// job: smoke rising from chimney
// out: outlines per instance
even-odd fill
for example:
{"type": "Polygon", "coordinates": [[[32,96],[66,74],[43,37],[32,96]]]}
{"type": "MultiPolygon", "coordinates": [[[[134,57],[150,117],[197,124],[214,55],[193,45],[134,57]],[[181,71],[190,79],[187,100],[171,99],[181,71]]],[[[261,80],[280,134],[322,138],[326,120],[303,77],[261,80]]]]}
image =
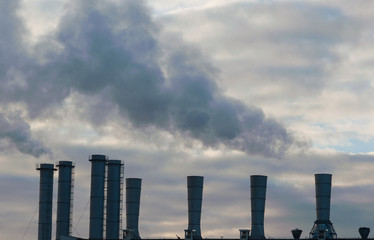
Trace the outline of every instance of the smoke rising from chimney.
{"type": "Polygon", "coordinates": [[[20,152],[31,155],[35,157],[39,157],[40,155],[49,153],[49,150],[44,147],[42,143],[32,138],[30,129],[30,125],[22,119],[17,112],[14,112],[6,115],[0,112],[0,142],[2,146],[0,150],[2,150],[9,147],[9,146],[14,147],[20,152]]]}
{"type": "MultiPolygon", "coordinates": [[[[281,157],[292,147],[305,147],[306,143],[297,139],[280,123],[274,119],[267,118],[261,109],[253,106],[247,106],[236,100],[226,97],[215,81],[217,71],[196,48],[189,46],[180,39],[167,44],[162,41],[163,33],[153,21],[150,12],[143,1],[123,1],[119,3],[104,1],[71,1],[56,30],[51,32],[29,50],[20,53],[17,49],[25,49],[29,47],[19,40],[27,36],[21,21],[15,15],[17,3],[9,4],[1,0],[0,17],[5,13],[11,22],[12,28],[0,21],[0,29],[9,32],[0,36],[0,42],[11,43],[12,49],[8,50],[0,43],[0,50],[6,54],[0,54],[0,63],[6,62],[7,57],[10,62],[2,65],[3,71],[0,76],[0,83],[4,86],[0,93],[2,104],[19,103],[26,107],[27,117],[36,119],[52,111],[60,105],[74,92],[97,99],[110,108],[101,109],[102,117],[116,110],[124,121],[130,121],[134,127],[145,127],[150,126],[176,134],[181,134],[200,141],[207,147],[218,147],[222,145],[251,154],[256,154],[271,157],[281,157]]],[[[105,119],[99,123],[92,120],[92,124],[105,125],[105,119]]],[[[36,155],[42,150],[29,150],[31,154],[36,155]]],[[[95,112],[95,108],[88,110],[95,112]]]]}

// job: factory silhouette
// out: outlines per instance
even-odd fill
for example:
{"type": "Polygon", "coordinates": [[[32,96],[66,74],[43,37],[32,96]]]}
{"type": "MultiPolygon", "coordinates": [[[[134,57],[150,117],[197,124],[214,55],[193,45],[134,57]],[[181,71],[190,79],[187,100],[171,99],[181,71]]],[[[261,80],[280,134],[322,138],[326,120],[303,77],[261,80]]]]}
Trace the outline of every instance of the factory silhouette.
{"type": "MultiPolygon", "coordinates": [[[[109,160],[107,156],[95,154],[90,156],[91,168],[89,240],[99,240],[103,239],[112,240],[122,239],[127,240],[142,239],[138,229],[142,178],[125,178],[126,192],[126,228],[122,230],[122,202],[124,178],[124,166],[121,160],[109,160]]],[[[60,161],[57,165],[46,163],[38,164],[37,169],[40,173],[38,240],[52,240],[52,218],[53,180],[54,172],[58,170],[58,184],[56,230],[56,240],[78,240],[82,238],[72,236],[72,213],[74,164],[70,161],[60,161]]],[[[320,173],[315,175],[316,219],[309,234],[309,239],[338,239],[337,234],[330,219],[330,209],[332,174],[320,173]]],[[[260,239],[266,239],[264,228],[264,221],[267,181],[267,176],[259,175],[251,175],[250,180],[251,206],[251,229],[239,229],[239,240],[260,239]]],[[[188,225],[184,236],[184,240],[203,240],[201,229],[201,214],[203,194],[204,176],[187,176],[188,206],[188,225]]],[[[370,231],[368,227],[360,227],[359,232],[362,239],[367,239],[370,231]]],[[[302,230],[294,228],[291,232],[294,239],[300,239],[302,230]]]]}

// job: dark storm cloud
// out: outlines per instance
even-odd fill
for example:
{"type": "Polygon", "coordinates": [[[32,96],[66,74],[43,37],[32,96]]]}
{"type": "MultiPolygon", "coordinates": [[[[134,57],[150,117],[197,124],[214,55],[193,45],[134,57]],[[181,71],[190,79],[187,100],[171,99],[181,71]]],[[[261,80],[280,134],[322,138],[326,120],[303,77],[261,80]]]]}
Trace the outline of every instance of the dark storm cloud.
{"type": "MultiPolygon", "coordinates": [[[[159,41],[159,29],[152,21],[149,11],[144,5],[143,1],[125,1],[119,4],[96,1],[78,1],[70,3],[68,12],[62,18],[56,31],[51,33],[35,46],[32,54],[23,56],[21,67],[15,68],[22,83],[7,90],[8,99],[26,105],[29,117],[40,118],[60,105],[71,93],[76,92],[102,101],[107,108],[100,108],[100,115],[107,115],[114,110],[118,111],[124,120],[130,120],[133,126],[141,128],[151,126],[168,131],[174,134],[180,134],[200,140],[206,147],[216,147],[223,145],[252,154],[258,154],[271,157],[280,157],[292,146],[306,144],[299,141],[281,124],[275,120],[266,118],[261,109],[254,107],[248,107],[237,101],[225,97],[214,81],[218,73],[198,50],[185,44],[179,39],[166,46],[159,41]]],[[[11,72],[10,66],[16,66],[11,62],[6,72],[11,72]]],[[[91,108],[91,115],[95,116],[95,108],[91,108]]],[[[11,81],[6,76],[1,82],[11,81]]],[[[22,47],[22,43],[17,43],[22,47]]]]}

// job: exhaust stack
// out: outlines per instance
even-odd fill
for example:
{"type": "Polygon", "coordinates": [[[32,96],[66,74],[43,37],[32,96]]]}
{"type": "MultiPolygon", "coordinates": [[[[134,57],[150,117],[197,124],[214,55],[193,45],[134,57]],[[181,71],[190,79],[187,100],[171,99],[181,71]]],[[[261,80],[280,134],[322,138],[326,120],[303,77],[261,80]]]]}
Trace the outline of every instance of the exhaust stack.
{"type": "Polygon", "coordinates": [[[126,181],[126,230],[124,231],[125,239],[140,239],[138,227],[140,207],[141,186],[142,180],[143,179],[137,178],[127,178],[126,181]]]}
{"type": "Polygon", "coordinates": [[[317,219],[314,223],[314,225],[310,233],[310,238],[317,239],[330,239],[337,238],[337,235],[335,231],[332,223],[330,220],[330,208],[331,194],[331,190],[332,174],[315,174],[315,181],[316,203],[316,213],[317,219]]]}
{"type": "Polygon", "coordinates": [[[264,228],[264,218],[265,208],[266,192],[267,180],[267,176],[257,175],[250,176],[251,198],[251,215],[252,217],[251,236],[252,239],[265,239],[264,228]]]}
{"type": "Polygon", "coordinates": [[[53,164],[49,164],[45,163],[43,164],[39,164],[36,169],[40,171],[40,175],[39,198],[39,209],[38,232],[38,240],[51,240],[52,234],[52,210],[53,188],[53,177],[55,169],[53,164]]]}
{"type": "Polygon", "coordinates": [[[291,230],[291,231],[293,238],[293,239],[297,240],[300,239],[301,233],[302,235],[302,231],[301,229],[297,229],[298,228],[291,230]]]}
{"type": "Polygon", "coordinates": [[[359,230],[360,235],[363,240],[366,240],[367,239],[370,232],[370,228],[366,227],[360,227],[359,230]]]}
{"type": "Polygon", "coordinates": [[[106,155],[92,155],[89,161],[91,161],[91,184],[90,207],[90,212],[89,235],[89,239],[103,239],[103,233],[104,201],[105,176],[105,167],[107,159],[106,155]]]}
{"type": "Polygon", "coordinates": [[[202,199],[203,193],[203,184],[204,180],[203,176],[187,176],[188,199],[188,227],[185,231],[185,239],[202,239],[201,234],[201,229],[200,225],[201,219],[202,199]]]}
{"type": "Polygon", "coordinates": [[[56,240],[60,240],[62,236],[70,236],[71,234],[72,211],[73,187],[73,170],[74,166],[71,161],[60,161],[57,166],[59,170],[58,181],[57,211],[56,230],[56,240]]]}
{"type": "Polygon", "coordinates": [[[107,165],[107,172],[108,170],[107,179],[107,188],[106,211],[106,239],[119,239],[120,233],[121,219],[122,199],[123,173],[123,163],[119,160],[108,160],[107,165]]]}

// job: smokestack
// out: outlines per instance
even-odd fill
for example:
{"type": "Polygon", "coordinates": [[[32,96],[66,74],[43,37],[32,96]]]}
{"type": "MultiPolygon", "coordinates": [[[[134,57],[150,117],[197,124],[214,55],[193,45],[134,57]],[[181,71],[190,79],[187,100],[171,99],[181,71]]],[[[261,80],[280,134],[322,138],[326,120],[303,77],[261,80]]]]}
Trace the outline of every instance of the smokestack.
{"type": "Polygon", "coordinates": [[[360,235],[363,240],[366,240],[367,239],[370,232],[370,228],[366,227],[360,227],[359,230],[360,235]]]}
{"type": "Polygon", "coordinates": [[[62,236],[70,236],[71,234],[72,211],[73,187],[72,189],[73,183],[72,185],[73,177],[72,179],[74,164],[70,161],[60,161],[57,166],[59,170],[58,183],[57,217],[56,224],[56,240],[60,240],[62,236]]]}
{"type": "Polygon", "coordinates": [[[186,238],[195,239],[202,239],[201,234],[201,229],[200,225],[201,219],[202,199],[203,195],[203,184],[204,180],[203,176],[187,176],[188,199],[188,227],[186,231],[186,238]],[[189,236],[188,234],[194,234],[189,236]]]}
{"type": "Polygon", "coordinates": [[[302,235],[302,230],[296,228],[296,229],[291,230],[292,235],[294,240],[300,239],[301,233],[302,235]]]}
{"type": "Polygon", "coordinates": [[[265,208],[266,192],[267,180],[267,176],[257,175],[250,176],[251,199],[251,217],[252,221],[251,232],[251,239],[265,239],[264,228],[264,218],[265,208]]]}
{"type": "Polygon", "coordinates": [[[90,207],[90,212],[89,235],[89,239],[103,239],[103,228],[104,206],[104,198],[105,176],[105,167],[107,159],[106,155],[92,155],[89,161],[91,161],[91,184],[90,207]]]}
{"type": "Polygon", "coordinates": [[[315,181],[316,203],[316,214],[317,218],[312,229],[310,233],[310,238],[317,239],[328,239],[337,238],[337,235],[330,220],[330,208],[331,194],[331,190],[332,174],[315,174],[315,181]]]}
{"type": "Polygon", "coordinates": [[[123,173],[123,163],[119,160],[109,160],[107,163],[107,187],[106,210],[106,240],[113,239],[119,239],[120,233],[121,223],[121,219],[122,199],[123,173]]]}
{"type": "Polygon", "coordinates": [[[127,178],[126,181],[126,231],[125,231],[128,238],[129,239],[140,239],[140,237],[138,227],[139,217],[140,205],[141,187],[142,179],[138,178],[127,178]]]}
{"type": "Polygon", "coordinates": [[[39,200],[39,210],[38,233],[38,240],[51,240],[52,234],[52,210],[53,188],[53,176],[55,169],[53,164],[48,164],[44,163],[37,166],[36,170],[40,170],[40,177],[39,200]]]}

